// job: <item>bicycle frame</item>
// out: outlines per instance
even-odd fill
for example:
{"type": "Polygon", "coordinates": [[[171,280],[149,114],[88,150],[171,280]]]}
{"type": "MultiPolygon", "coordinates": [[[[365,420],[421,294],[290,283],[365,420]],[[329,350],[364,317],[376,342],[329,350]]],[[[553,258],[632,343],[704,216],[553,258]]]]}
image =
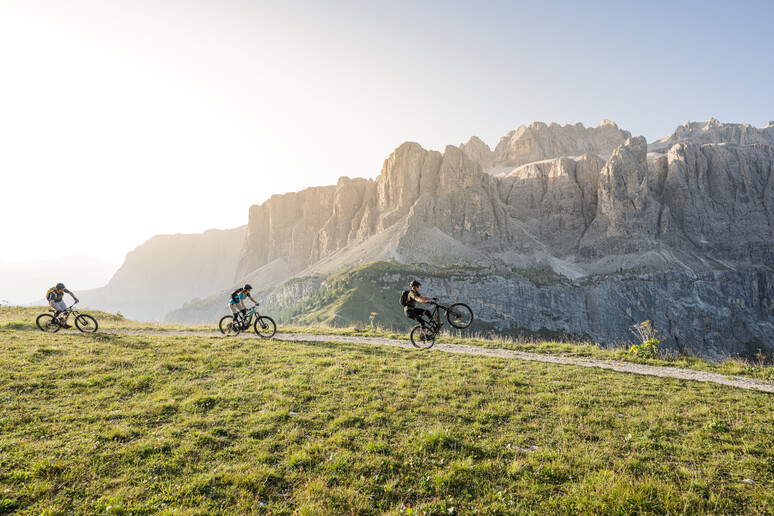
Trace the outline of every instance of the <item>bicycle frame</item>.
{"type": "Polygon", "coordinates": [[[448,308],[443,306],[436,302],[428,302],[428,304],[434,307],[430,311],[429,321],[434,327],[434,332],[438,333],[443,325],[443,323],[441,320],[441,310],[448,311],[448,308]]]}
{"type": "MultiPolygon", "coordinates": [[[[429,323],[431,324],[433,333],[439,333],[444,323],[441,317],[441,313],[443,312],[447,314],[447,318],[450,311],[451,310],[449,306],[445,306],[435,301],[431,301],[426,304],[433,306],[430,310],[429,323]]],[[[456,314],[453,311],[452,314],[456,314]]]]}
{"type": "Polygon", "coordinates": [[[261,316],[260,315],[257,310],[257,305],[258,304],[254,305],[249,309],[247,311],[243,316],[244,320],[246,326],[248,326],[252,323],[253,317],[253,316],[257,317],[261,316]]]}
{"type": "Polygon", "coordinates": [[[74,307],[76,303],[74,303],[67,307],[64,311],[60,311],[58,315],[56,314],[57,310],[50,308],[49,309],[50,312],[55,312],[55,318],[60,321],[60,324],[66,324],[68,320],[70,315],[73,314],[77,317],[79,313],[74,307]]]}

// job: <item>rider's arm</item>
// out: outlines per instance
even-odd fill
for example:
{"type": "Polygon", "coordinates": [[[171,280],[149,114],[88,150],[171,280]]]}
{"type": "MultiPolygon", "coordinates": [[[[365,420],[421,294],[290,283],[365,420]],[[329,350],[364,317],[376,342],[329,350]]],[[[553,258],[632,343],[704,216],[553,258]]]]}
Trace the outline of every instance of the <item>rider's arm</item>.
{"type": "Polygon", "coordinates": [[[435,299],[431,297],[427,297],[420,295],[418,295],[417,298],[420,302],[426,303],[434,300],[435,299]]]}
{"type": "Polygon", "coordinates": [[[75,301],[77,302],[78,300],[77,298],[72,291],[68,291],[68,292],[75,301]]]}
{"type": "Polygon", "coordinates": [[[253,298],[252,297],[251,295],[246,296],[256,305],[260,304],[253,298]]]}

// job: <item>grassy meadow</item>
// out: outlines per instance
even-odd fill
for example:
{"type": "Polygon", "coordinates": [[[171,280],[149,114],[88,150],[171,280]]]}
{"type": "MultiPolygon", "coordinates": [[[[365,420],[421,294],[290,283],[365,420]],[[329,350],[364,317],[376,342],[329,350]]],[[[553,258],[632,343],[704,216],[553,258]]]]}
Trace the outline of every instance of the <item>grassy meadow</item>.
{"type": "MultiPolygon", "coordinates": [[[[570,366],[356,344],[267,341],[250,334],[238,337],[161,335],[85,334],[70,330],[44,335],[24,309],[0,309],[0,514],[181,514],[390,514],[774,514],[774,406],[771,395],[710,384],[639,376],[570,366]]],[[[146,326],[106,314],[95,314],[103,327],[138,329],[146,326]]]]}

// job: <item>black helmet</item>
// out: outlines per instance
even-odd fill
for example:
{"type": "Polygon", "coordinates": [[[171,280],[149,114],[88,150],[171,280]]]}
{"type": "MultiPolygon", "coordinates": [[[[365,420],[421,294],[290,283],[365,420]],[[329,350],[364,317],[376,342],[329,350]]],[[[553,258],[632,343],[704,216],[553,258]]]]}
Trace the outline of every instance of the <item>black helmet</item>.
{"type": "Polygon", "coordinates": [[[413,280],[410,285],[411,287],[418,286],[416,287],[421,286],[421,283],[419,281],[415,280],[413,280]]]}
{"type": "Polygon", "coordinates": [[[249,284],[245,284],[244,289],[245,290],[252,290],[252,286],[249,284]]]}
{"type": "Polygon", "coordinates": [[[65,289],[65,285],[64,284],[60,282],[61,283],[57,283],[56,286],[57,289],[65,289]]]}

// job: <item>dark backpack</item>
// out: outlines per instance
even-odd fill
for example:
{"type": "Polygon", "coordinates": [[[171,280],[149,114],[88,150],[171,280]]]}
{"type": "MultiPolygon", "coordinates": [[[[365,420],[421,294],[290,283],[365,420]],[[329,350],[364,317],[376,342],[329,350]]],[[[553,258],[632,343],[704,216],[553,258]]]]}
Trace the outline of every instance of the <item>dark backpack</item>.
{"type": "Polygon", "coordinates": [[[231,297],[234,303],[238,303],[239,302],[239,298],[238,300],[237,297],[243,290],[243,288],[238,288],[238,289],[233,292],[232,291],[231,297]]]}
{"type": "Polygon", "coordinates": [[[405,290],[401,293],[400,300],[400,305],[404,307],[408,306],[408,297],[410,292],[409,290],[405,290]]]}

